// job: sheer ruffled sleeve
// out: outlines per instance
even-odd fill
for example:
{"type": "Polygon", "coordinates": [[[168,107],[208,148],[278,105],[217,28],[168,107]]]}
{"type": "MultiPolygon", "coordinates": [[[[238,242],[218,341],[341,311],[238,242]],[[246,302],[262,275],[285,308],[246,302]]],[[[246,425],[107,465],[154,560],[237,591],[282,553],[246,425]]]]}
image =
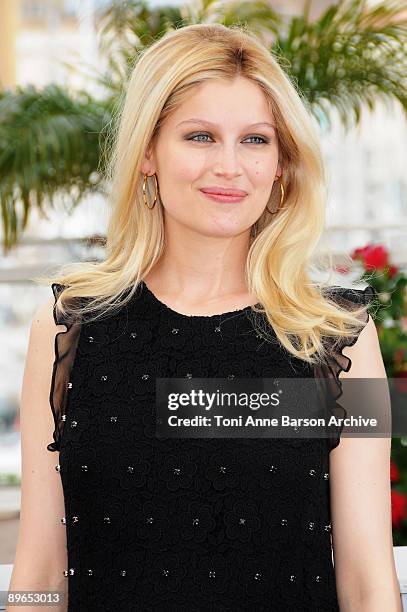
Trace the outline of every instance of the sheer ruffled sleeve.
{"type": "Polygon", "coordinates": [[[80,324],[68,315],[63,315],[57,307],[57,300],[61,292],[65,289],[64,285],[54,283],[51,285],[55,300],[53,308],[53,316],[56,325],[65,325],[67,330],[56,333],[54,342],[55,358],[53,367],[49,399],[54,421],[53,441],[46,446],[49,451],[59,451],[69,398],[69,394],[71,386],[70,380],[70,376],[75,357],[81,327],[80,324]]]}
{"type": "MultiPolygon", "coordinates": [[[[328,398],[328,416],[333,415],[337,417],[346,417],[346,409],[339,404],[338,400],[343,393],[342,384],[339,376],[342,371],[348,372],[352,364],[351,359],[343,354],[343,349],[348,346],[354,346],[361,332],[369,321],[369,310],[367,309],[358,316],[362,326],[355,337],[328,338],[326,342],[328,349],[326,363],[316,366],[314,372],[324,398],[328,398]]],[[[369,285],[364,289],[344,288],[339,286],[335,286],[325,290],[325,296],[334,301],[341,307],[351,311],[363,305],[369,306],[375,300],[377,295],[375,289],[369,285]]],[[[327,441],[329,452],[340,444],[340,437],[343,429],[343,425],[330,429],[327,441]]]]}

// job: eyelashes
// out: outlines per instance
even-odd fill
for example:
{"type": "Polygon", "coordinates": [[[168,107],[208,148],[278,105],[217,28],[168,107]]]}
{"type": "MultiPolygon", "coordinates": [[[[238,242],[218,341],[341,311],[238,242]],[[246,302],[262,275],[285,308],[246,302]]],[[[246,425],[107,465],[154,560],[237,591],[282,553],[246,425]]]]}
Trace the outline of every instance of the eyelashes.
{"type": "MultiPolygon", "coordinates": [[[[186,140],[194,142],[209,142],[206,140],[196,140],[194,139],[200,136],[208,137],[212,136],[208,133],[202,132],[200,132],[193,134],[186,137],[186,140]]],[[[269,144],[270,140],[261,136],[253,135],[248,137],[244,140],[251,139],[257,139],[261,141],[262,142],[253,142],[248,144],[269,144]]]]}

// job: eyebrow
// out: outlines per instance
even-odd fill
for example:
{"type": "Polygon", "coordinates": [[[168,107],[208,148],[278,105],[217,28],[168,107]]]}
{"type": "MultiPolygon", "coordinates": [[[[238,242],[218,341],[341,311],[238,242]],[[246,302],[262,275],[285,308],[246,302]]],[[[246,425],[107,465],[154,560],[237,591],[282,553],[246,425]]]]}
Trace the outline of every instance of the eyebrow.
{"type": "MultiPolygon", "coordinates": [[[[205,124],[209,126],[216,127],[218,127],[217,124],[211,122],[203,119],[195,118],[190,118],[192,119],[185,120],[179,123],[176,127],[180,126],[187,123],[196,123],[205,124]]],[[[256,127],[265,126],[270,127],[274,129],[276,128],[276,126],[268,122],[258,122],[260,123],[255,123],[248,126],[246,127],[248,128],[252,128],[256,127]]]]}

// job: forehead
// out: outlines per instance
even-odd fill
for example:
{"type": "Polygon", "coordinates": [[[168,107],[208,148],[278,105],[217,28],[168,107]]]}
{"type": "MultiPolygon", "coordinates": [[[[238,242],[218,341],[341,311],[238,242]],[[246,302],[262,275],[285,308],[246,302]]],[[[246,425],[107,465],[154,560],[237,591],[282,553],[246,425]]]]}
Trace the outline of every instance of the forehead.
{"type": "Polygon", "coordinates": [[[238,77],[232,81],[225,79],[207,81],[196,86],[185,100],[173,111],[168,119],[172,126],[187,126],[185,121],[193,119],[203,120],[214,125],[227,127],[233,125],[239,125],[244,126],[257,123],[269,123],[274,127],[275,121],[267,97],[259,85],[250,80],[243,77],[238,77]]]}

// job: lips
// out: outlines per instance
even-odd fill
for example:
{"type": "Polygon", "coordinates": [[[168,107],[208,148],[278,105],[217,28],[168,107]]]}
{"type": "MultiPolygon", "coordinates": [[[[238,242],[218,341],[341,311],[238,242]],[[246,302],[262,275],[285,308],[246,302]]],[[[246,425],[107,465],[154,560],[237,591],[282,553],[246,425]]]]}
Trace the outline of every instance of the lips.
{"type": "Polygon", "coordinates": [[[220,195],[234,197],[242,197],[248,194],[247,192],[239,189],[228,188],[214,187],[209,187],[207,188],[202,188],[201,191],[208,194],[213,195],[220,195]]]}
{"type": "Polygon", "coordinates": [[[242,201],[248,194],[244,191],[239,189],[231,188],[226,188],[214,186],[215,187],[211,187],[203,188],[200,190],[206,198],[219,203],[237,203],[242,201]]]}

